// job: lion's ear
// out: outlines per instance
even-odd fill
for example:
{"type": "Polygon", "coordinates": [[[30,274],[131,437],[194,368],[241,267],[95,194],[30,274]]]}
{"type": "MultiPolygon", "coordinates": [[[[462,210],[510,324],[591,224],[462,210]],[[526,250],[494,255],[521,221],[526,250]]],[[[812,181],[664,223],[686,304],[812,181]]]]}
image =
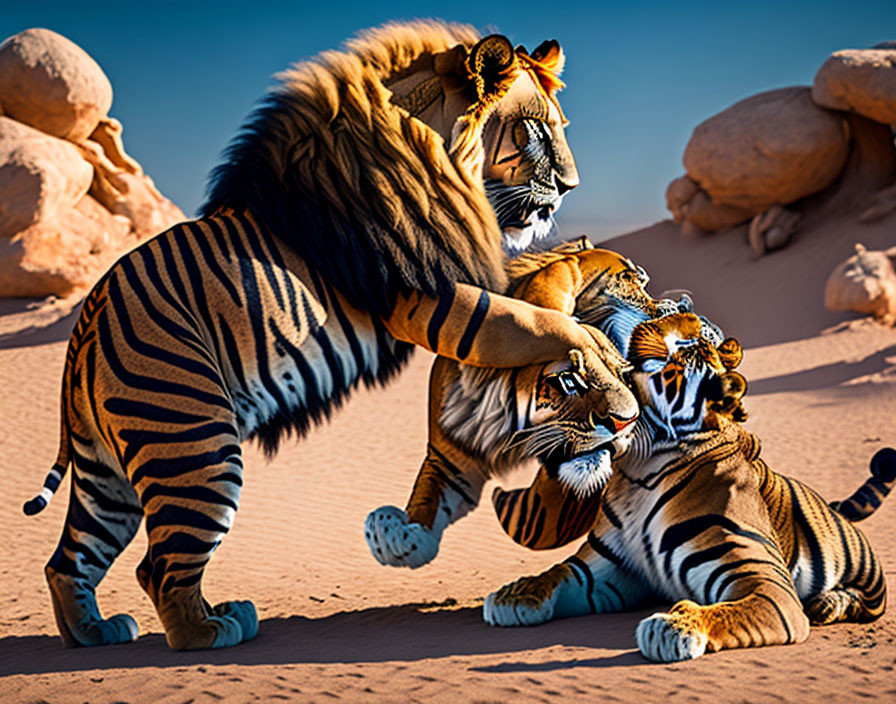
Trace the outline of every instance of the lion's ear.
{"type": "Polygon", "coordinates": [[[530,57],[557,76],[561,75],[565,65],[565,54],[557,41],[553,39],[542,42],[530,55],[530,57]]]}
{"type": "Polygon", "coordinates": [[[481,39],[471,50],[466,62],[469,73],[475,83],[477,95],[480,100],[497,92],[510,74],[516,60],[516,54],[510,41],[503,35],[494,34],[481,39]]]}

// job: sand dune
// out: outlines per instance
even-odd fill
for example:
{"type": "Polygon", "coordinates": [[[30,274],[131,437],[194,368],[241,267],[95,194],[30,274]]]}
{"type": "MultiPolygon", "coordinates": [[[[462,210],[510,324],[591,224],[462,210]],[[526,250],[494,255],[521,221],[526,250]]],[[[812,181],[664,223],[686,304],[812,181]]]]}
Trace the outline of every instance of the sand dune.
{"type": "MultiPolygon", "coordinates": [[[[210,564],[204,583],[209,601],[252,597],[263,623],[257,640],[225,651],[170,652],[151,604],[136,583],[133,572],[146,546],[142,534],[117,562],[97,592],[104,613],[130,612],[140,624],[141,638],[130,645],[66,651],[58,639],[41,568],[56,545],[66,506],[65,489],[41,516],[26,519],[19,507],[38,490],[56,452],[59,382],[72,315],[35,330],[26,326],[41,316],[18,302],[5,302],[0,310],[0,474],[7,500],[0,512],[0,534],[7,536],[0,560],[0,702],[79,702],[358,701],[819,701],[896,700],[896,618],[892,610],[875,624],[820,627],[802,645],[724,652],[679,665],[652,665],[636,652],[633,631],[647,611],[572,619],[529,629],[492,629],[480,621],[480,597],[521,574],[537,572],[572,552],[572,548],[532,554],[509,542],[486,506],[447,531],[436,562],[414,572],[380,567],[369,554],[362,535],[363,518],[374,506],[404,503],[425,448],[426,382],[431,356],[418,354],[405,374],[386,390],[360,392],[331,422],[300,442],[289,442],[270,464],[255,447],[246,448],[246,484],[235,526],[210,564]]],[[[842,498],[866,478],[868,458],[881,446],[896,444],[896,331],[822,309],[823,282],[835,264],[848,256],[856,239],[873,249],[894,244],[896,217],[865,227],[844,216],[802,231],[789,248],[754,261],[742,228],[702,240],[685,240],[667,221],[606,243],[640,262],[651,273],[653,294],[672,288],[689,288],[699,308],[746,345],[749,427],[763,438],[765,455],[773,468],[808,482],[828,498],[842,498]]],[[[895,498],[863,525],[891,577],[896,573],[895,498]]]]}

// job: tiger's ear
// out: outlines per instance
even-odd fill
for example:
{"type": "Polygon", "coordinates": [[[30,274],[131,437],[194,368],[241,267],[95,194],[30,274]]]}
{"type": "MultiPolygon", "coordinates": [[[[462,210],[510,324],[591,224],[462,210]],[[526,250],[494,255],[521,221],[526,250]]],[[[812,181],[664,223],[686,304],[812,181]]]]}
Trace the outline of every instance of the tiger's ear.
{"type": "Polygon", "coordinates": [[[565,54],[557,41],[553,39],[542,42],[530,55],[530,57],[557,76],[561,75],[565,65],[565,54]]]}
{"type": "Polygon", "coordinates": [[[710,428],[719,428],[724,421],[720,419],[725,418],[733,422],[742,423],[747,420],[747,413],[741,401],[747,390],[747,381],[741,374],[735,371],[729,371],[718,377],[718,384],[713,395],[708,404],[707,409],[706,425],[710,428]]]}
{"type": "Polygon", "coordinates": [[[573,243],[578,246],[579,251],[583,251],[595,249],[594,245],[586,235],[580,235],[577,239],[573,240],[573,243]]]}
{"type": "Polygon", "coordinates": [[[730,337],[722,342],[717,348],[720,360],[725,368],[729,371],[735,369],[741,363],[743,356],[743,352],[740,342],[734,338],[730,337]]]}
{"type": "Polygon", "coordinates": [[[513,71],[516,60],[516,54],[510,41],[503,35],[493,34],[482,39],[471,49],[466,61],[466,65],[470,76],[475,84],[477,95],[480,100],[501,93],[513,71]]]}

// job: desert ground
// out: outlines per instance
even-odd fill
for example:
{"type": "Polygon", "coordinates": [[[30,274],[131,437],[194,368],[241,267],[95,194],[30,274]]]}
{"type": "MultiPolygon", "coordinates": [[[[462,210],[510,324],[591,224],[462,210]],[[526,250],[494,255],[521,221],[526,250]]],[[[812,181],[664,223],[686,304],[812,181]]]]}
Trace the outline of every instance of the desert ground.
{"type": "MultiPolygon", "coordinates": [[[[116,563],[97,592],[103,613],[130,612],[139,622],[141,637],[130,645],[66,650],[58,638],[42,570],[57,542],[66,508],[68,480],[45,512],[28,519],[20,505],[37,492],[56,454],[60,376],[74,313],[50,325],[27,301],[3,301],[0,310],[0,461],[4,498],[0,521],[0,700],[4,702],[165,702],[173,704],[258,701],[439,702],[649,702],[896,701],[896,610],[870,625],[847,624],[815,629],[805,644],[723,652],[672,666],[647,662],[635,648],[634,629],[639,620],[656,609],[566,620],[526,629],[495,629],[481,621],[481,598],[511,579],[540,571],[574,551],[575,545],[544,553],[531,553],[511,543],[486,505],[447,531],[435,563],[414,571],[380,566],[370,555],[361,530],[366,513],[383,504],[404,505],[426,445],[426,385],[431,356],[419,352],[401,378],[384,390],[362,390],[327,424],[300,441],[290,441],[270,463],[254,445],[245,447],[246,479],[236,524],[205,572],[204,591],[211,603],[233,598],[253,598],[262,622],[257,640],[226,650],[177,653],[168,648],[153,608],[133,576],[146,544],[141,534],[116,563]]],[[[691,291],[698,308],[744,344],[749,428],[763,439],[764,455],[773,468],[809,483],[829,499],[844,498],[867,477],[869,459],[878,448],[896,443],[896,333],[867,319],[824,311],[821,298],[827,274],[861,241],[871,250],[895,245],[896,217],[861,226],[849,215],[806,224],[787,248],[756,260],[746,243],[744,227],[700,239],[684,239],[674,223],[663,222],[605,243],[642,264],[652,276],[651,293],[677,288],[691,291]]],[[[896,583],[896,497],[862,525],[885,566],[891,587],[896,583]]],[[[529,477],[523,471],[504,483],[523,486],[529,477]]]]}

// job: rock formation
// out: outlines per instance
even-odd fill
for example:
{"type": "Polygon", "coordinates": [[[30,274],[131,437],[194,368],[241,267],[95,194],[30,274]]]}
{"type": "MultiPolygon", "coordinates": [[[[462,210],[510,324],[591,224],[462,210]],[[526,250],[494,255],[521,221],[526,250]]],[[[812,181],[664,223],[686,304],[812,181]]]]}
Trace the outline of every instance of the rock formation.
{"type": "Polygon", "coordinates": [[[667,205],[684,233],[721,231],[749,220],[748,240],[757,255],[786,245],[807,213],[826,214],[838,210],[859,210],[862,223],[882,217],[896,209],[896,151],[890,126],[896,124],[896,42],[885,42],[869,50],[836,51],[821,67],[812,86],[787,88],[762,93],[741,101],[698,125],[685,149],[683,160],[687,174],[672,181],[666,191],[667,205]]]}
{"type": "Polygon", "coordinates": [[[185,218],[181,210],[159,193],[138,163],[124,152],[121,123],[107,115],[112,102],[112,87],[100,67],[82,49],[64,37],[47,29],[29,29],[0,43],[0,297],[22,297],[65,296],[91,285],[119,256],[152,235],[185,218]]]}
{"type": "Polygon", "coordinates": [[[856,243],[856,253],[836,267],[829,277],[825,289],[824,297],[825,307],[832,311],[854,311],[871,315],[878,321],[891,326],[896,324],[896,272],[893,267],[896,256],[896,246],[884,252],[878,251],[868,251],[863,245],[856,243]]]}

